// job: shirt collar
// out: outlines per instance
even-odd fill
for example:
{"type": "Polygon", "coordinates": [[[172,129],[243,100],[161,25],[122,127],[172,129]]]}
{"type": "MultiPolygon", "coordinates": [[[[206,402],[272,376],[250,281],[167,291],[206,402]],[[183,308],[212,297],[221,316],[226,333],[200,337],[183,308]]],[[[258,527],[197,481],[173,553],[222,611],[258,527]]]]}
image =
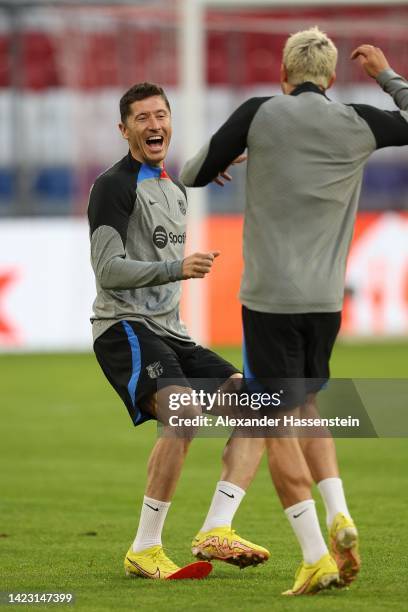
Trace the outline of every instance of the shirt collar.
{"type": "Polygon", "coordinates": [[[141,164],[141,162],[137,161],[132,155],[130,149],[127,156],[129,165],[131,169],[136,171],[140,166],[141,164]]]}
{"type": "Polygon", "coordinates": [[[148,164],[143,163],[135,159],[132,155],[130,149],[127,156],[129,165],[131,169],[136,171],[137,170],[142,166],[144,166],[150,169],[153,173],[158,174],[158,176],[161,176],[166,175],[167,178],[167,175],[166,170],[164,165],[163,163],[163,167],[153,166],[151,166],[148,164]]]}
{"type": "Polygon", "coordinates": [[[321,95],[322,95],[328,99],[324,91],[317,86],[317,85],[311,82],[305,82],[295,87],[295,88],[291,93],[290,95],[296,96],[302,93],[306,92],[310,92],[317,93],[321,95]]]}

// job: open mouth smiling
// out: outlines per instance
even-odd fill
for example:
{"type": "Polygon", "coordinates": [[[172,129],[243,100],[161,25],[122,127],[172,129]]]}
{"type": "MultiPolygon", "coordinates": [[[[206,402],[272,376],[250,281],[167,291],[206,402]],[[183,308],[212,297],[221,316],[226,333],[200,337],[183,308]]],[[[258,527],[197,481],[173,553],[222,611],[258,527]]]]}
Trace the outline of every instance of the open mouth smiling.
{"type": "Polygon", "coordinates": [[[162,149],[164,143],[164,139],[163,136],[155,135],[156,136],[151,136],[146,139],[145,142],[149,150],[154,153],[155,152],[160,152],[162,149]]]}

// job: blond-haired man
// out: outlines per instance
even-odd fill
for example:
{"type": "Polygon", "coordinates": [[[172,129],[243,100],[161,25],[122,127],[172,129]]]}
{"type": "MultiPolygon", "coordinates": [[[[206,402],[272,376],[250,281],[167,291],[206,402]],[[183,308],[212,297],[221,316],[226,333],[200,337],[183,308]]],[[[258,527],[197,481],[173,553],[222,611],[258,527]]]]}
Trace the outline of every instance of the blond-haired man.
{"type": "MultiPolygon", "coordinates": [[[[299,32],[289,37],[286,42],[283,52],[283,61],[281,66],[282,72],[281,76],[283,85],[286,83],[291,87],[307,82],[313,83],[325,90],[329,88],[333,83],[335,79],[335,72],[338,54],[337,49],[331,40],[322,32],[316,27],[309,30],[299,32]]],[[[284,93],[287,93],[287,87],[285,86],[284,93]]]]}
{"type": "MultiPolygon", "coordinates": [[[[291,35],[285,44],[280,74],[283,96],[252,98],[240,106],[202,149],[184,167],[181,177],[186,186],[203,186],[214,180],[219,184],[230,178],[224,169],[248,148],[244,237],[244,269],[240,294],[243,310],[245,376],[282,387],[288,399],[286,406],[301,417],[317,417],[316,395],[329,376],[329,359],[340,325],[346,260],[353,229],[365,162],[377,148],[408,144],[408,115],[405,111],[387,112],[367,105],[335,103],[326,96],[326,91],[336,79],[337,50],[332,41],[316,27],[291,35]]],[[[323,437],[269,437],[267,443],[270,470],[278,494],[302,550],[303,560],[294,585],[286,594],[296,595],[319,591],[339,583],[348,586],[356,577],[360,567],[357,530],[348,509],[339,473],[333,439],[327,435],[323,437]],[[326,506],[329,534],[329,551],[321,532],[310,488],[314,479],[326,506]]],[[[408,83],[392,71],[381,51],[369,45],[363,45],[354,52],[367,72],[392,96],[399,107],[408,111],[408,83]]]]}

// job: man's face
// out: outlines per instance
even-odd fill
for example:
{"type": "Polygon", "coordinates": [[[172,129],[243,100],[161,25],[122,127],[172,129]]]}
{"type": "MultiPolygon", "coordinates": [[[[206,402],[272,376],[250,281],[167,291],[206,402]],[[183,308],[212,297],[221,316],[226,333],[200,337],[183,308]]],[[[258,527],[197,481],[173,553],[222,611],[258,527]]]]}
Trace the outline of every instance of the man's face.
{"type": "Polygon", "coordinates": [[[133,102],[130,107],[130,112],[124,124],[119,124],[122,135],[128,141],[131,152],[134,158],[143,163],[146,163],[152,166],[162,166],[170,143],[172,133],[171,120],[171,115],[163,98],[159,95],[155,95],[142,100],[133,102]]]}

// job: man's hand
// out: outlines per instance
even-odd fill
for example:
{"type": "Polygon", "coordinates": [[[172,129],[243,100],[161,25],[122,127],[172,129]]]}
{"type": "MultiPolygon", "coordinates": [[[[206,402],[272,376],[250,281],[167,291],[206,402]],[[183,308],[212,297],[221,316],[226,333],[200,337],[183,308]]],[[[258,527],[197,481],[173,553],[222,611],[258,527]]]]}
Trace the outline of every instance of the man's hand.
{"type": "Polygon", "coordinates": [[[376,78],[384,70],[390,68],[387,60],[381,49],[364,43],[353,51],[350,57],[353,60],[358,58],[361,65],[369,76],[376,78]]]}
{"type": "Polygon", "coordinates": [[[183,280],[194,278],[204,278],[205,276],[210,270],[216,257],[220,255],[219,250],[207,253],[195,253],[187,257],[183,261],[182,270],[183,280]]]}
{"type": "MultiPolygon", "coordinates": [[[[231,175],[227,172],[228,168],[223,171],[223,172],[219,173],[217,177],[212,181],[216,183],[216,184],[222,187],[223,187],[226,182],[230,182],[232,179],[231,175]]],[[[233,165],[238,164],[243,162],[247,160],[247,154],[243,154],[239,156],[230,164],[233,165]]]]}

